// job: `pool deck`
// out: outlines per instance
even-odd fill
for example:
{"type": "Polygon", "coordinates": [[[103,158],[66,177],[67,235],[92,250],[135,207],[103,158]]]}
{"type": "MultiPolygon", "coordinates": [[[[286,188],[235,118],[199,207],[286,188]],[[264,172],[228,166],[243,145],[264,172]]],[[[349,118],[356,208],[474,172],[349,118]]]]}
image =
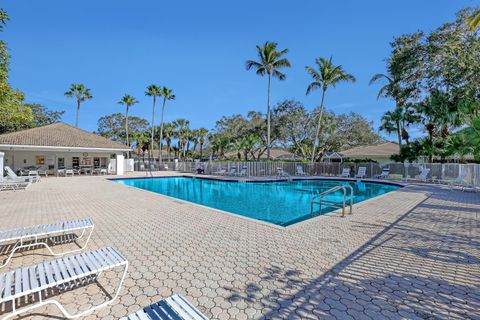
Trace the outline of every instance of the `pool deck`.
{"type": "MultiPolygon", "coordinates": [[[[91,216],[96,225],[88,250],[113,245],[130,260],[129,272],[118,299],[110,305],[89,315],[84,319],[116,319],[175,293],[181,293],[210,318],[219,319],[480,319],[480,193],[453,191],[437,186],[417,184],[354,205],[354,214],[343,218],[337,213],[318,217],[284,228],[273,226],[112,182],[106,177],[83,176],[71,178],[49,178],[31,186],[27,191],[0,192],[0,228],[25,226],[91,216]]],[[[103,302],[116,283],[116,274],[108,273],[97,282],[55,296],[72,312],[103,302]]],[[[52,259],[43,249],[18,254],[4,271],[52,259]]],[[[27,319],[44,319],[63,316],[54,306],[36,309],[27,319]]],[[[146,174],[131,174],[125,177],[142,176],[146,174]]],[[[0,319],[5,314],[0,305],[0,319]]],[[[69,248],[71,244],[55,246],[69,248]]]]}

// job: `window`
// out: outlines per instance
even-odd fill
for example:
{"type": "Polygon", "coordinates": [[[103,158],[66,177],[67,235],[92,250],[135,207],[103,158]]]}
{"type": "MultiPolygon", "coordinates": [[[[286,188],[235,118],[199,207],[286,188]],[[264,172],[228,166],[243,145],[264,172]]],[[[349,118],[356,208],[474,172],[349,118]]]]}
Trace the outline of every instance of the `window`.
{"type": "Polygon", "coordinates": [[[72,157],[72,167],[75,168],[79,168],[80,162],[80,158],[78,157],[72,157]]]}

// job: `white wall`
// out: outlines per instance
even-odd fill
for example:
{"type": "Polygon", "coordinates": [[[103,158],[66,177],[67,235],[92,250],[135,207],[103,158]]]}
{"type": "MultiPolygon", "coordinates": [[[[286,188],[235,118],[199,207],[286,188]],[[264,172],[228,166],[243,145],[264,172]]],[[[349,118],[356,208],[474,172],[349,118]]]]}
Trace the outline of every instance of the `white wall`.
{"type": "Polygon", "coordinates": [[[3,177],[4,171],[4,156],[5,156],[4,152],[0,152],[0,178],[3,177]]]}
{"type": "Polygon", "coordinates": [[[72,167],[72,157],[79,157],[81,161],[83,157],[90,158],[93,166],[93,157],[103,158],[107,158],[105,164],[107,167],[111,154],[109,153],[102,153],[66,152],[59,152],[37,151],[39,152],[31,151],[16,151],[6,150],[5,153],[5,165],[10,166],[13,170],[17,170],[21,169],[25,167],[34,166],[38,166],[36,163],[36,156],[45,156],[45,167],[52,163],[47,163],[49,158],[53,163],[54,169],[56,170],[58,165],[58,158],[64,158],[64,163],[65,167],[72,167]]]}

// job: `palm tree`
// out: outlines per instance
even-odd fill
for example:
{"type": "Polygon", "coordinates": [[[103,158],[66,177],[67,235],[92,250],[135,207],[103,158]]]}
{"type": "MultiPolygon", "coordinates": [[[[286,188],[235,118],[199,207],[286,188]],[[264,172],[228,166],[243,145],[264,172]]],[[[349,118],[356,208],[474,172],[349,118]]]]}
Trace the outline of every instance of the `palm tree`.
{"type": "Polygon", "coordinates": [[[480,8],[477,8],[467,19],[467,24],[471,31],[475,31],[476,29],[480,27],[480,8]]]}
{"type": "Polygon", "coordinates": [[[132,139],[135,143],[135,145],[138,155],[142,150],[143,159],[145,159],[145,151],[148,150],[149,145],[148,144],[148,140],[149,140],[147,135],[146,132],[138,130],[139,131],[134,131],[132,134],[132,139]]]}
{"type": "Polygon", "coordinates": [[[173,124],[169,123],[165,123],[164,125],[163,132],[164,138],[166,142],[168,155],[168,159],[170,162],[171,158],[171,147],[172,137],[174,132],[174,128],[173,124]]]}
{"type": "Polygon", "coordinates": [[[186,146],[189,138],[190,132],[189,125],[189,121],[185,119],[178,119],[173,122],[173,123],[177,130],[176,129],[178,140],[179,152],[183,152],[183,156],[185,162],[186,156],[186,146]]]}
{"type": "Polygon", "coordinates": [[[198,143],[199,145],[200,133],[198,129],[193,129],[191,132],[193,144],[193,154],[195,154],[198,143]]]}
{"type": "Polygon", "coordinates": [[[402,127],[401,123],[403,119],[403,108],[397,108],[393,111],[389,111],[385,112],[381,119],[380,130],[390,134],[396,132],[399,145],[400,147],[402,144],[402,127]]]}
{"type": "Polygon", "coordinates": [[[311,75],[314,81],[309,84],[306,92],[307,96],[311,91],[321,88],[322,90],[322,94],[321,107],[312,151],[312,162],[315,162],[315,152],[319,137],[322,118],[325,108],[325,93],[330,86],[335,87],[338,82],[347,81],[355,82],[356,80],[354,76],[344,71],[341,65],[335,66],[332,61],[332,57],[331,56],[329,60],[322,58],[318,58],[314,61],[318,65],[318,70],[309,66],[306,67],[307,72],[311,75]]]}
{"type": "Polygon", "coordinates": [[[152,119],[151,127],[151,151],[153,154],[154,144],[154,121],[156,102],[156,97],[161,96],[161,89],[159,86],[155,85],[151,85],[147,87],[147,91],[145,93],[146,96],[150,96],[153,97],[152,119]]]}
{"type": "Polygon", "coordinates": [[[288,59],[281,57],[288,52],[288,48],[277,52],[277,43],[266,41],[262,48],[258,45],[255,47],[257,48],[259,61],[249,60],[246,61],[246,70],[255,69],[257,75],[264,76],[266,73],[268,78],[267,101],[267,158],[270,159],[270,141],[271,143],[270,134],[271,130],[270,119],[270,95],[271,77],[275,77],[281,80],[286,80],[286,75],[278,70],[285,67],[290,67],[291,65],[288,59]]]}
{"type": "Polygon", "coordinates": [[[134,98],[133,96],[127,94],[126,93],[118,103],[119,104],[124,105],[126,106],[125,121],[126,142],[126,146],[130,146],[129,136],[128,125],[128,118],[129,108],[135,104],[137,104],[139,101],[134,98]]]}
{"type": "Polygon", "coordinates": [[[65,92],[65,96],[70,97],[75,97],[77,102],[76,122],[76,126],[78,129],[79,118],[79,114],[81,102],[94,98],[91,94],[90,89],[86,88],[83,84],[72,84],[69,90],[70,91],[65,92]]]}
{"type": "Polygon", "coordinates": [[[172,90],[164,86],[164,87],[161,88],[161,95],[163,98],[162,111],[161,115],[160,136],[160,145],[159,162],[162,162],[162,148],[163,144],[162,142],[163,138],[164,118],[164,112],[167,99],[168,100],[173,100],[175,99],[175,95],[174,95],[172,90]]]}
{"type": "Polygon", "coordinates": [[[205,128],[201,128],[197,131],[199,131],[199,135],[200,139],[199,138],[200,152],[200,159],[204,158],[203,157],[203,147],[206,140],[206,137],[208,133],[208,130],[205,128]]]}

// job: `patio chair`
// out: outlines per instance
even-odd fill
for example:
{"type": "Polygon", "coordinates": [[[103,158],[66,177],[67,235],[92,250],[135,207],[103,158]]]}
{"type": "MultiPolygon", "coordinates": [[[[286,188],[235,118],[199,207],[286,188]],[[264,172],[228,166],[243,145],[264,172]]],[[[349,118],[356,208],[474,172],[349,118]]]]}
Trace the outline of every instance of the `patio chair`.
{"type": "Polygon", "coordinates": [[[187,300],[186,298],[179,294],[176,294],[172,296],[146,307],[126,317],[121,318],[120,320],[170,320],[174,319],[179,320],[208,320],[208,318],[204,315],[187,300]]]}
{"type": "Polygon", "coordinates": [[[428,179],[427,179],[429,172],[430,174],[430,169],[428,168],[422,168],[419,174],[415,176],[415,179],[418,180],[425,182],[427,182],[428,179]]]}
{"type": "Polygon", "coordinates": [[[350,168],[343,168],[342,172],[343,173],[339,176],[345,178],[349,178],[350,176],[350,168]]]}
{"type": "Polygon", "coordinates": [[[230,176],[236,176],[237,172],[237,171],[236,167],[232,167],[231,169],[230,167],[230,170],[228,174],[230,176]]]}
{"type": "Polygon", "coordinates": [[[388,178],[388,177],[390,173],[390,169],[388,168],[383,168],[381,173],[380,174],[376,176],[376,178],[380,179],[384,178],[382,179],[388,178]]]}
{"type": "Polygon", "coordinates": [[[106,168],[101,168],[100,171],[100,175],[107,175],[107,173],[108,173],[106,168]]]}
{"type": "Polygon", "coordinates": [[[243,177],[247,176],[247,168],[245,165],[244,168],[243,166],[238,174],[238,176],[243,176],[243,177]]]}
{"type": "Polygon", "coordinates": [[[290,175],[287,172],[286,173],[282,167],[277,167],[277,176],[282,177],[287,177],[290,175]]]}
{"type": "Polygon", "coordinates": [[[296,168],[296,176],[306,176],[306,173],[304,171],[302,166],[301,165],[297,165],[296,168]]]}
{"type": "Polygon", "coordinates": [[[364,178],[366,176],[366,172],[367,168],[365,167],[359,167],[356,176],[355,174],[355,178],[364,178]]]}
{"type": "Polygon", "coordinates": [[[32,182],[38,182],[40,181],[40,177],[39,172],[38,170],[29,170],[28,173],[28,177],[29,177],[33,179],[32,182]]]}
{"type": "Polygon", "coordinates": [[[71,176],[72,177],[74,176],[74,172],[73,169],[65,169],[65,177],[71,176]]]}
{"type": "Polygon", "coordinates": [[[109,304],[117,298],[126,275],[128,267],[128,261],[114,247],[106,247],[93,251],[65,257],[51,261],[17,269],[4,273],[0,273],[0,304],[11,302],[12,309],[3,319],[8,319],[28,311],[50,304],[56,305],[66,318],[75,318],[83,316],[93,311],[109,304]],[[55,288],[64,289],[75,288],[93,282],[103,272],[119,268],[124,267],[122,276],[116,289],[115,293],[109,296],[109,300],[73,315],[67,312],[62,303],[53,298],[48,298],[44,300],[48,292],[55,288]],[[25,307],[16,308],[17,301],[27,304],[25,307]],[[38,299],[30,299],[30,297],[34,297],[38,294],[38,299]]]}
{"type": "Polygon", "coordinates": [[[4,169],[6,171],[7,175],[8,176],[4,179],[7,180],[11,180],[19,182],[19,181],[26,182],[36,182],[36,180],[34,177],[26,176],[18,176],[9,166],[5,166],[4,169]]]}
{"type": "Polygon", "coordinates": [[[38,173],[40,176],[43,175],[46,177],[48,177],[49,172],[47,167],[41,167],[38,169],[38,173]]]}
{"type": "Polygon", "coordinates": [[[85,248],[89,241],[94,229],[94,224],[92,220],[88,218],[82,219],[49,224],[39,225],[21,228],[0,230],[0,245],[13,244],[9,255],[6,261],[0,267],[1,268],[7,265],[12,258],[15,252],[21,249],[32,247],[43,246],[53,255],[62,255],[79,251],[85,248]],[[52,244],[55,244],[53,237],[64,234],[71,233],[77,231],[81,231],[80,235],[76,240],[82,239],[85,235],[88,229],[89,231],[87,238],[83,246],[81,246],[77,249],[72,250],[59,253],[54,252],[50,247],[48,243],[49,239],[52,244]]]}

